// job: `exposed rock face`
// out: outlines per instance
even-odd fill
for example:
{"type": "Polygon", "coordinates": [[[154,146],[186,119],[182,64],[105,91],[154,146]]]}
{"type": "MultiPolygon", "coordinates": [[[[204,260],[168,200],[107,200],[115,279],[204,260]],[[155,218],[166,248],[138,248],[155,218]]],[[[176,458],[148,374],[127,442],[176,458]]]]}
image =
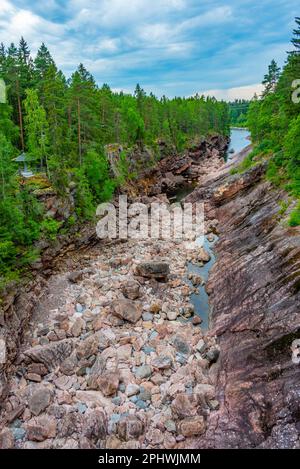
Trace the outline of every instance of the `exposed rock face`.
{"type": "Polygon", "coordinates": [[[300,416],[300,367],[292,362],[291,347],[293,340],[300,337],[300,269],[300,228],[288,228],[278,219],[279,201],[285,199],[286,195],[275,190],[263,179],[264,165],[249,170],[244,176],[222,177],[190,195],[189,200],[206,200],[209,219],[218,221],[220,240],[216,247],[217,260],[207,286],[213,310],[212,317],[212,332],[218,336],[218,342],[222,352],[218,367],[218,398],[221,404],[219,411],[211,413],[207,434],[198,440],[198,447],[235,447],[292,448],[299,447],[300,416]]]}

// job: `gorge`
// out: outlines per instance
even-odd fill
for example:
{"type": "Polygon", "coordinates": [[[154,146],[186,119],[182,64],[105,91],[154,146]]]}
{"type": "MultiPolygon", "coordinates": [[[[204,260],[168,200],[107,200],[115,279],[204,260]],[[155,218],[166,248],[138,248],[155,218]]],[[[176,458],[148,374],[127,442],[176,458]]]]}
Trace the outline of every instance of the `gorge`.
{"type": "Polygon", "coordinates": [[[193,202],[204,201],[206,242],[212,245],[209,258],[199,258],[199,247],[187,252],[181,241],[150,240],[142,241],[97,241],[91,233],[78,250],[79,244],[51,262],[51,268],[38,271],[32,284],[6,300],[2,325],[7,328],[6,362],[1,375],[2,401],[0,447],[39,448],[269,448],[298,448],[299,422],[299,367],[291,361],[291,344],[300,334],[298,313],[300,304],[299,284],[300,228],[287,228],[278,215],[280,208],[278,202],[286,196],[264,179],[265,165],[260,163],[243,174],[231,174],[231,169],[250,153],[249,145],[225,164],[226,141],[213,138],[175,158],[162,160],[156,168],[147,170],[135,186],[133,199],[149,203],[154,199],[164,201],[169,190],[181,192],[182,183],[193,184],[183,200],[193,202]],[[143,271],[157,261],[155,273],[149,276],[143,271]],[[210,325],[204,315],[198,322],[198,312],[208,314],[208,300],[210,311],[210,325]],[[202,279],[205,284],[197,295],[195,288],[202,279]],[[181,181],[171,178],[171,174],[181,174],[181,181]],[[192,276],[187,280],[187,265],[192,276]],[[200,261],[204,266],[192,269],[200,261]],[[150,184],[154,174],[156,185],[150,184]]]}

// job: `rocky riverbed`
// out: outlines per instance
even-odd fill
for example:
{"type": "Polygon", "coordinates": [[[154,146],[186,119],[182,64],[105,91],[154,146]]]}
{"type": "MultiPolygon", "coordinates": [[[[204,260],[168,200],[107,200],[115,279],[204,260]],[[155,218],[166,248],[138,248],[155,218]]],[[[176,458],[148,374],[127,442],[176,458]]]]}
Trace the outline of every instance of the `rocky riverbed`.
{"type": "MultiPolygon", "coordinates": [[[[0,345],[0,356],[6,362],[2,368],[2,398],[0,448],[214,448],[299,447],[299,420],[300,406],[299,367],[291,361],[291,343],[299,334],[299,272],[300,240],[299,229],[288,229],[280,219],[278,202],[286,197],[264,181],[265,165],[252,169],[244,175],[229,176],[230,164],[224,165],[221,152],[208,151],[205,157],[202,144],[172,164],[172,173],[179,171],[186,181],[197,180],[197,187],[185,200],[204,202],[206,207],[205,231],[208,237],[220,236],[215,248],[216,260],[206,286],[211,305],[211,328],[207,331],[201,330],[201,321],[194,311],[190,298],[201,279],[191,278],[186,282],[187,268],[190,262],[208,262],[207,254],[194,243],[161,240],[95,242],[94,236],[87,237],[94,242],[81,251],[70,251],[46,279],[39,271],[33,285],[6,306],[2,327],[8,331],[0,345]]],[[[162,161],[156,174],[157,185],[151,185],[153,174],[146,174],[137,186],[139,200],[149,203],[156,197],[161,200],[180,183],[167,174],[168,162],[162,161]]]]}

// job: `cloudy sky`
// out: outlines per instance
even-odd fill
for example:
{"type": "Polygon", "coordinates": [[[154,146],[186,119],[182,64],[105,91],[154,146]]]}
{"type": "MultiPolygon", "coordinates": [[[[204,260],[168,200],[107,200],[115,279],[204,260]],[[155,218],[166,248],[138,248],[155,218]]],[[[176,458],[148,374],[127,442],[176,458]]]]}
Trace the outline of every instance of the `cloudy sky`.
{"type": "Polygon", "coordinates": [[[226,99],[249,97],[257,90],[268,65],[273,57],[281,66],[284,62],[285,52],[290,49],[289,42],[294,23],[294,17],[300,15],[299,0],[233,0],[223,1],[209,0],[39,0],[0,0],[0,40],[6,44],[18,41],[23,34],[34,54],[41,42],[45,42],[60,67],[68,77],[81,61],[92,72],[99,84],[106,82],[114,89],[131,92],[138,81],[147,91],[152,91],[159,96],[164,94],[170,97],[177,95],[188,96],[198,92],[204,92],[226,99]]]}

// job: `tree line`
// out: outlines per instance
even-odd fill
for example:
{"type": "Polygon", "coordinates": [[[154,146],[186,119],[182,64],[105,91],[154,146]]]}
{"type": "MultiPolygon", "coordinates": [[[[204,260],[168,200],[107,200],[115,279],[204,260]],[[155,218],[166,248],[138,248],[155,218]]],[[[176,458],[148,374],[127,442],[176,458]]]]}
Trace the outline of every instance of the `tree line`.
{"type": "MultiPolygon", "coordinates": [[[[282,70],[273,59],[263,80],[264,90],[260,98],[256,97],[250,104],[247,121],[255,147],[254,151],[247,160],[250,165],[262,156],[269,159],[267,176],[273,183],[286,189],[291,195],[291,203],[294,198],[300,199],[300,17],[296,17],[296,26],[293,32],[292,44],[294,48],[287,53],[287,58],[282,70]]],[[[300,225],[300,201],[289,217],[291,226],[300,225]]],[[[283,211],[289,207],[284,206],[283,211]]]]}
{"type": "MultiPolygon", "coordinates": [[[[123,179],[118,180],[111,174],[105,153],[105,145],[115,142],[122,144],[129,153],[131,148],[152,147],[155,158],[159,158],[158,143],[160,139],[178,151],[183,150],[190,140],[197,136],[205,136],[213,132],[229,134],[229,112],[227,103],[197,95],[189,98],[158,98],[151,93],[147,94],[139,84],[132,95],[114,91],[106,84],[100,87],[90,72],[81,63],[68,80],[59,69],[45,44],[41,46],[33,58],[28,45],[23,36],[18,44],[0,45],[0,77],[5,81],[7,99],[5,103],[0,103],[0,276],[11,276],[34,258],[36,254],[30,247],[42,236],[54,236],[61,225],[60,221],[46,216],[31,186],[43,185],[46,178],[62,198],[68,196],[71,185],[75,186],[75,201],[76,209],[69,222],[91,219],[98,203],[109,199],[118,185],[123,183],[123,179]],[[19,176],[13,158],[24,151],[35,173],[45,174],[44,178],[22,181],[19,176]]],[[[126,150],[122,158],[122,167],[126,167],[126,150]]]]}

